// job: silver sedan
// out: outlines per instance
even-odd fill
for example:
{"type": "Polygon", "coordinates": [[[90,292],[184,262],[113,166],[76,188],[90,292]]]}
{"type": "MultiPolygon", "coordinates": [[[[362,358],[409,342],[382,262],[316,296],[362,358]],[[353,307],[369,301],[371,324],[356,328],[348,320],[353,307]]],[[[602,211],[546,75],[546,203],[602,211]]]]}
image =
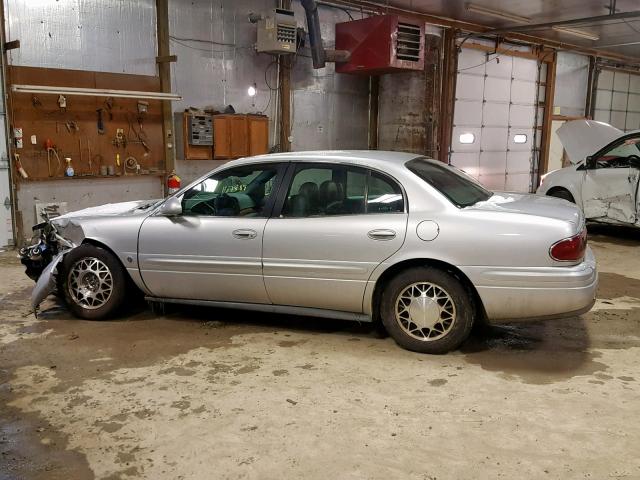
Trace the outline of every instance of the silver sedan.
{"type": "Polygon", "coordinates": [[[108,318],[123,306],[132,286],[143,292],[149,302],[207,305],[382,323],[399,345],[418,352],[441,353],[457,348],[468,336],[474,322],[502,323],[580,314],[591,309],[598,281],[594,257],[587,244],[584,217],[576,206],[564,200],[528,195],[489,192],[468,176],[450,166],[414,154],[374,151],[328,151],[265,155],[227,163],[162,201],[112,204],[67,214],[35,227],[40,233],[38,243],[21,251],[29,275],[39,279],[33,294],[34,307],[57,285],[75,316],[90,319],[108,318]]]}

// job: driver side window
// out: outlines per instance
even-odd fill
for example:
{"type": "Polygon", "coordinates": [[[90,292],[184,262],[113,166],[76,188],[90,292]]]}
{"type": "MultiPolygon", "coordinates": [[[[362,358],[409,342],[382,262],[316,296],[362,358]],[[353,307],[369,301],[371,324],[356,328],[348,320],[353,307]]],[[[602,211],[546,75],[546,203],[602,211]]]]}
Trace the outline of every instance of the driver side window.
{"type": "Polygon", "coordinates": [[[270,164],[237,167],[222,171],[211,176],[186,191],[182,198],[183,215],[242,217],[263,217],[268,215],[268,208],[275,194],[276,181],[278,177],[279,165],[270,164]]]}
{"type": "Polygon", "coordinates": [[[608,168],[629,168],[629,156],[640,156],[640,137],[635,138],[630,138],[624,141],[624,142],[613,147],[604,153],[597,159],[596,166],[597,169],[608,168]]]}

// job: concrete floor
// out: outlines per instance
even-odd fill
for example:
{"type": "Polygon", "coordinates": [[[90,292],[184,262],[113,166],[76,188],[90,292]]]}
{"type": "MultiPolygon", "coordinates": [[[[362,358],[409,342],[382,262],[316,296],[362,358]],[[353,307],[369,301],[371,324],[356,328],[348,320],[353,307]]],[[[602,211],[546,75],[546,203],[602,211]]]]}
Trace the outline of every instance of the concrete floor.
{"type": "Polygon", "coordinates": [[[640,478],[640,392],[638,367],[640,362],[640,232],[593,228],[590,242],[598,258],[602,281],[595,309],[587,315],[553,322],[496,328],[474,335],[460,351],[444,356],[427,356],[401,350],[390,338],[381,339],[367,326],[323,320],[206,309],[173,309],[161,317],[141,308],[125,319],[105,322],[79,321],[50,299],[37,321],[29,310],[28,297],[32,286],[11,252],[0,256],[0,479],[84,479],[319,478],[413,479],[544,478],[573,479],[640,478]]]}

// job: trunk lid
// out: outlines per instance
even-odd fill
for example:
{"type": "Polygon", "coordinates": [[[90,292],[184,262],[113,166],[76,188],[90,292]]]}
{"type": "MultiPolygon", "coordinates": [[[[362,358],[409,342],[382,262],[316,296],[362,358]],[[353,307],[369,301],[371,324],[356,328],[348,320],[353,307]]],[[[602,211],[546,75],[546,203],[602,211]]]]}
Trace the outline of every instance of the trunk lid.
{"type": "Polygon", "coordinates": [[[576,164],[584,160],[587,156],[595,154],[599,150],[618,138],[624,135],[624,132],[606,123],[592,120],[575,120],[567,122],[559,128],[556,132],[562,143],[572,164],[576,164]]]}
{"type": "Polygon", "coordinates": [[[551,197],[529,194],[521,194],[497,192],[487,200],[465,208],[465,210],[470,210],[513,213],[546,217],[569,222],[575,225],[575,232],[579,231],[583,223],[582,213],[576,205],[566,201],[551,197]]]}

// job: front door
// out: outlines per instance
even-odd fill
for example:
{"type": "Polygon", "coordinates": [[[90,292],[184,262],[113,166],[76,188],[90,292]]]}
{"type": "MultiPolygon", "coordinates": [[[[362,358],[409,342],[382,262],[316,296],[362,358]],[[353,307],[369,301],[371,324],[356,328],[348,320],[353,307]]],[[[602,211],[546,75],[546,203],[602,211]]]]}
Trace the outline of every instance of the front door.
{"type": "Polygon", "coordinates": [[[169,298],[259,303],[269,303],[263,280],[261,259],[264,228],[271,210],[278,184],[285,167],[281,164],[264,163],[232,168],[216,173],[186,191],[181,197],[183,211],[181,215],[175,216],[152,215],[142,223],[139,238],[139,262],[142,279],[154,296],[169,298]]]}
{"type": "Polygon", "coordinates": [[[263,268],[265,283],[270,300],[275,304],[318,308],[362,313],[364,290],[374,268],[397,251],[404,242],[407,221],[406,204],[401,188],[394,180],[380,173],[340,164],[309,164],[299,163],[296,167],[278,216],[279,207],[267,224],[264,237],[263,268]]]}
{"type": "Polygon", "coordinates": [[[584,174],[582,190],[583,209],[586,217],[590,219],[607,219],[630,224],[635,223],[637,216],[637,208],[636,201],[639,172],[636,168],[631,167],[629,163],[629,157],[640,155],[639,145],[640,137],[627,138],[607,147],[601,152],[596,155],[584,174]]]}

